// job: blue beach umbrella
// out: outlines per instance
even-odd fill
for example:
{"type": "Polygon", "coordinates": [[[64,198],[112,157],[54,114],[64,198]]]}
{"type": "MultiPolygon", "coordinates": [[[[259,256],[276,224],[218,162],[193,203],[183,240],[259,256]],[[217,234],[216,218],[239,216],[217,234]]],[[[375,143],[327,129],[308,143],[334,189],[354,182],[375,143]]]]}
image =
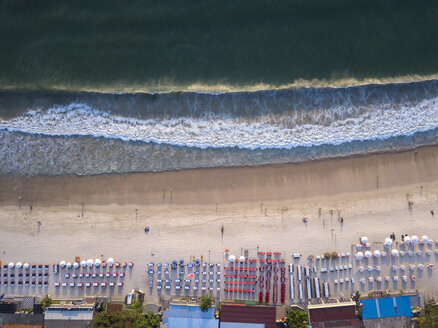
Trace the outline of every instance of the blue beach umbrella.
{"type": "Polygon", "coordinates": [[[171,262],[173,263],[171,264],[176,266],[177,265],[177,261],[175,260],[174,260],[171,262]]]}
{"type": "Polygon", "coordinates": [[[201,260],[197,259],[195,261],[196,266],[199,266],[200,265],[200,261],[201,260]]]}
{"type": "Polygon", "coordinates": [[[184,260],[182,258],[180,261],[180,265],[184,265],[184,260]]]}

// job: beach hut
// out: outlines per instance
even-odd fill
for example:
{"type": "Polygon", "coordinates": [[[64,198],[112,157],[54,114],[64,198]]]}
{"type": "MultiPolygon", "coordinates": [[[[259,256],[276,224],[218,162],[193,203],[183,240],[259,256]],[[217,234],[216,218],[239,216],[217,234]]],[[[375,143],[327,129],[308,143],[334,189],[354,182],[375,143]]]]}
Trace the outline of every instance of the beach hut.
{"type": "Polygon", "coordinates": [[[368,250],[367,250],[364,255],[366,258],[371,258],[372,254],[372,252],[368,250]]]}
{"type": "Polygon", "coordinates": [[[244,256],[240,256],[239,259],[239,260],[241,263],[245,262],[245,257],[244,256]]]}
{"type": "Polygon", "coordinates": [[[28,270],[30,267],[31,266],[27,263],[23,263],[25,264],[23,266],[25,270],[28,270]]]}
{"type": "Polygon", "coordinates": [[[388,248],[392,245],[393,241],[391,238],[386,238],[384,244],[386,248],[388,248]]]}
{"type": "Polygon", "coordinates": [[[363,244],[367,244],[368,242],[368,237],[364,236],[363,235],[360,239],[361,243],[363,244]]]}
{"type": "Polygon", "coordinates": [[[59,264],[59,265],[61,268],[65,268],[66,264],[66,262],[65,261],[61,261],[59,264]]]}
{"type": "Polygon", "coordinates": [[[399,255],[399,251],[396,249],[392,249],[391,254],[393,255],[391,256],[398,257],[399,255]]]}
{"type": "Polygon", "coordinates": [[[100,259],[96,259],[94,262],[94,263],[96,267],[100,267],[100,266],[102,262],[100,259]]]}
{"type": "Polygon", "coordinates": [[[377,258],[381,256],[381,252],[379,250],[375,250],[373,254],[375,258],[376,257],[377,258]]]}
{"type": "Polygon", "coordinates": [[[72,263],[71,262],[67,262],[66,265],[66,266],[68,269],[72,268],[72,263]]]}
{"type": "Polygon", "coordinates": [[[22,262],[17,262],[16,265],[17,270],[18,269],[22,269],[22,262]]]}
{"type": "Polygon", "coordinates": [[[404,238],[404,242],[405,244],[409,244],[411,242],[411,238],[409,236],[405,236],[404,238]]]}
{"type": "Polygon", "coordinates": [[[73,265],[74,268],[77,269],[78,269],[80,265],[79,264],[78,262],[74,262],[73,265]]]}
{"type": "Polygon", "coordinates": [[[108,258],[107,263],[109,267],[112,267],[114,264],[114,259],[112,258],[108,258]]]}
{"type": "Polygon", "coordinates": [[[85,260],[82,260],[80,263],[81,267],[85,268],[87,264],[85,260]]]}
{"type": "Polygon", "coordinates": [[[418,243],[419,239],[418,237],[414,235],[415,236],[411,236],[411,241],[410,241],[412,245],[414,245],[418,243]]]}
{"type": "Polygon", "coordinates": [[[230,255],[229,258],[229,262],[234,263],[236,259],[237,258],[233,255],[230,255]]]}
{"type": "Polygon", "coordinates": [[[427,235],[423,235],[421,238],[421,243],[428,243],[428,241],[429,239],[427,235]]]}
{"type": "Polygon", "coordinates": [[[91,268],[92,266],[93,268],[94,261],[92,259],[88,259],[87,262],[87,266],[91,268]]]}
{"type": "Polygon", "coordinates": [[[360,251],[356,253],[356,260],[360,260],[363,259],[364,256],[363,252],[360,251]]]}

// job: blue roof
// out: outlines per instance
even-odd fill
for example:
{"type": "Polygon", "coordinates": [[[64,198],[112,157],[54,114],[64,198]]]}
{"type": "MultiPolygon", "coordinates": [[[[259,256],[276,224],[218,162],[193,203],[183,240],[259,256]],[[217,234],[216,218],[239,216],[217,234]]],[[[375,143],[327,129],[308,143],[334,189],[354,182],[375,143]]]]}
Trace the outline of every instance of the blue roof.
{"type": "Polygon", "coordinates": [[[402,316],[411,317],[412,314],[409,296],[402,296],[400,297],[390,297],[373,299],[361,300],[362,305],[362,319],[370,319],[392,317],[402,316]]]}
{"type": "Polygon", "coordinates": [[[168,322],[168,328],[217,328],[220,320],[214,319],[214,314],[215,310],[214,307],[210,308],[208,312],[202,312],[199,305],[188,305],[170,304],[168,311],[165,311],[165,318],[163,318],[163,323],[168,322]]]}

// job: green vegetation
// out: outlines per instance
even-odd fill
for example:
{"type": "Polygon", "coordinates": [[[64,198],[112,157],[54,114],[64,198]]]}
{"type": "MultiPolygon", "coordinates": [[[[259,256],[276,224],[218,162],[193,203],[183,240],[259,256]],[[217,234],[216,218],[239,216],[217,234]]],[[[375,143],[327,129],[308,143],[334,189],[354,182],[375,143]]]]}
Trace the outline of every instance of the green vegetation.
{"type": "Polygon", "coordinates": [[[145,317],[143,313],[143,307],[141,302],[137,301],[130,306],[129,306],[127,310],[122,311],[110,316],[105,312],[97,314],[93,320],[92,324],[92,328],[105,328],[109,327],[114,328],[158,328],[160,325],[160,317],[152,312],[151,312],[145,317]]]}
{"type": "Polygon", "coordinates": [[[306,328],[308,324],[308,318],[307,313],[297,309],[292,309],[288,311],[286,316],[285,321],[288,327],[293,328],[306,328]]]}
{"type": "Polygon", "coordinates": [[[417,74],[424,75],[438,74],[438,37],[436,33],[436,18],[438,14],[438,2],[434,0],[365,0],[361,1],[341,0],[282,0],[276,1],[250,0],[223,2],[210,0],[190,2],[174,0],[165,2],[132,0],[127,6],[124,2],[113,0],[93,2],[82,0],[75,1],[55,0],[40,1],[18,0],[5,0],[0,2],[0,37],[2,48],[0,55],[0,88],[43,89],[61,88],[70,89],[158,89],[172,86],[176,89],[183,89],[191,84],[245,86],[263,83],[276,86],[291,83],[298,79],[311,80],[326,80],[384,78],[417,74]]]}
{"type": "Polygon", "coordinates": [[[52,299],[47,295],[41,300],[42,307],[44,308],[44,309],[54,303],[52,299]]]}
{"type": "Polygon", "coordinates": [[[418,319],[419,327],[422,328],[438,328],[438,305],[434,299],[430,299],[425,305],[425,313],[424,315],[419,317],[418,319]]]}
{"type": "Polygon", "coordinates": [[[210,309],[213,304],[213,300],[214,301],[210,294],[206,293],[201,297],[200,302],[200,307],[202,312],[206,312],[210,309]]]}

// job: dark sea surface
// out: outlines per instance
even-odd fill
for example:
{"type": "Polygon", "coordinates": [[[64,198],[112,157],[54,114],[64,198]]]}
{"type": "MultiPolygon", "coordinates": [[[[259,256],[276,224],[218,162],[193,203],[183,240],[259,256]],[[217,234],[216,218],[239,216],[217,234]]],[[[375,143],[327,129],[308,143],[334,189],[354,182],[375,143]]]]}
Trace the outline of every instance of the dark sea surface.
{"type": "Polygon", "coordinates": [[[286,85],[300,79],[311,80],[367,79],[392,78],[413,75],[424,76],[438,74],[438,0],[414,0],[293,0],[263,1],[259,0],[227,1],[126,1],[2,0],[0,6],[0,89],[10,88],[35,90],[48,89],[117,91],[130,90],[142,91],[185,90],[194,85],[201,89],[206,86],[219,87],[223,85],[245,90],[259,84],[278,86],[286,85]]]}

